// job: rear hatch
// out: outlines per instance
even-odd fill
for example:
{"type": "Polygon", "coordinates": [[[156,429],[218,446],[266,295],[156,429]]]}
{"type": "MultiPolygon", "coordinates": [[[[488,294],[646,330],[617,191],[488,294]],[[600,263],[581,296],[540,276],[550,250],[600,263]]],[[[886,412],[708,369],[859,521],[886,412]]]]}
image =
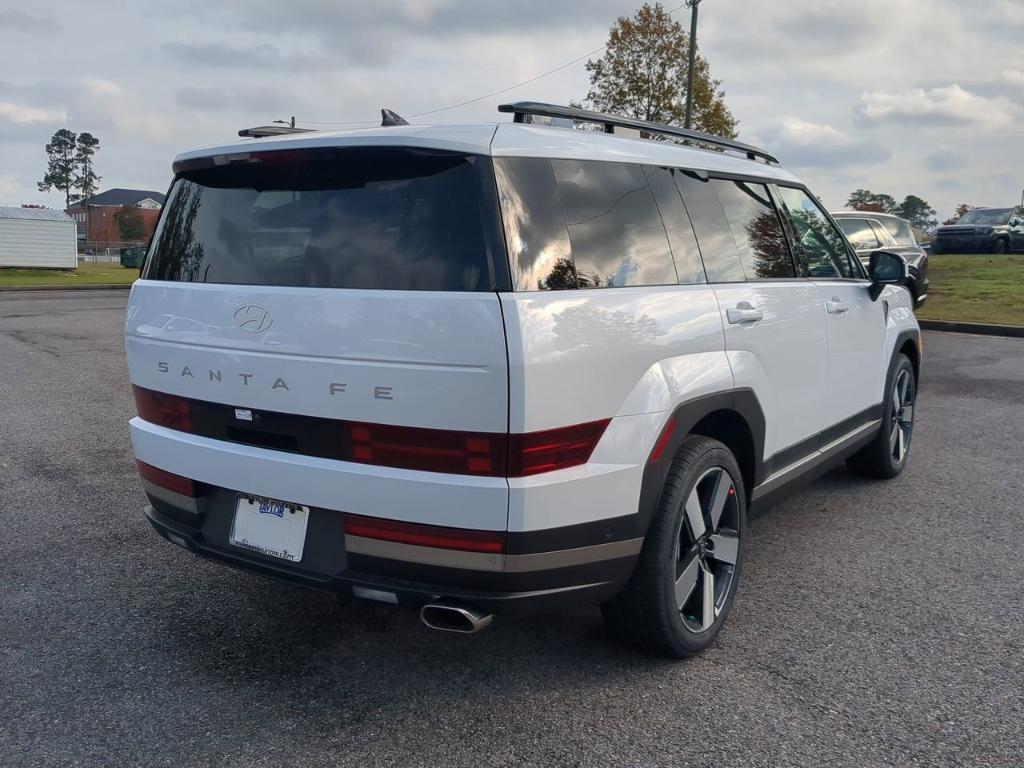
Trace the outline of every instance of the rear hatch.
{"type": "MultiPolygon", "coordinates": [[[[472,462],[460,437],[424,440],[413,428],[504,435],[508,429],[508,379],[504,329],[496,290],[508,282],[501,241],[497,208],[488,157],[415,147],[363,147],[276,151],[193,161],[178,170],[140,280],[133,287],[127,316],[126,345],[130,377],[135,386],[192,399],[194,431],[209,437],[300,454],[459,474],[472,462]],[[417,457],[417,443],[434,454],[417,457]]],[[[481,527],[504,527],[505,503],[494,496],[494,510],[480,510],[481,527]]]]}

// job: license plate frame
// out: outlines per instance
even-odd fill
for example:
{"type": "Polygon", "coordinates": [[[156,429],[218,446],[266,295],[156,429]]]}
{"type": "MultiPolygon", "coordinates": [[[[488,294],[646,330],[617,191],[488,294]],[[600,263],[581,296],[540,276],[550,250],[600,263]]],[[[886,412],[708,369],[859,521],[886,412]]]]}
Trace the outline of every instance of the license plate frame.
{"type": "Polygon", "coordinates": [[[254,495],[239,494],[236,499],[229,539],[229,544],[235,547],[289,562],[298,563],[302,560],[310,510],[307,506],[254,495]]]}

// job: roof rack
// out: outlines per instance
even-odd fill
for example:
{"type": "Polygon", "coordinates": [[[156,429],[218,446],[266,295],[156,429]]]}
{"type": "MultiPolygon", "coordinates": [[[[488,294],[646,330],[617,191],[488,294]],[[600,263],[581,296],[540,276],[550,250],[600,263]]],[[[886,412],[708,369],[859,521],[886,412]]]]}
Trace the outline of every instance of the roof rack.
{"type": "Polygon", "coordinates": [[[603,126],[605,133],[616,134],[616,128],[626,129],[618,133],[630,132],[635,136],[647,133],[679,139],[683,139],[685,143],[698,143],[742,153],[750,160],[762,159],[767,163],[780,163],[776,157],[761,149],[727,138],[674,126],[576,108],[537,102],[526,101],[499,105],[498,111],[504,113],[514,113],[514,123],[530,122],[527,118],[537,116],[598,124],[603,126]]]}
{"type": "Polygon", "coordinates": [[[313,129],[301,128],[293,127],[285,125],[265,125],[239,130],[238,135],[244,138],[260,138],[298,133],[313,132],[313,129]]]}

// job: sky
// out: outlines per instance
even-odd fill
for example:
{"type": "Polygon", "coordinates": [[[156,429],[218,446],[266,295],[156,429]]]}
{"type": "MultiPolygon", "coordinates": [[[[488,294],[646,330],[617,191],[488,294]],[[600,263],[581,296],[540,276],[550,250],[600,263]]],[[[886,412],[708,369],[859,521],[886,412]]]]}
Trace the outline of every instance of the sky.
{"type": "MultiPolygon", "coordinates": [[[[383,106],[409,116],[451,105],[525,81],[601,47],[615,18],[635,12],[637,0],[408,0],[178,0],[168,3],[0,0],[0,205],[39,203],[62,208],[63,195],[36,190],[45,168],[44,146],[56,129],[91,132],[102,141],[96,164],[101,186],[166,190],[173,156],[182,150],[234,139],[238,129],[294,115],[306,127],[331,128],[311,122],[376,121],[383,106]]],[[[992,206],[1019,203],[1024,182],[1024,0],[702,0],[697,41],[739,122],[739,139],[770,149],[834,210],[856,189],[924,197],[945,219],[959,202],[992,206]]],[[[584,97],[589,81],[582,62],[506,93],[412,121],[445,123],[508,120],[496,112],[497,103],[522,99],[564,103],[584,97]]],[[[690,13],[683,7],[673,16],[688,26],[690,13]]]]}

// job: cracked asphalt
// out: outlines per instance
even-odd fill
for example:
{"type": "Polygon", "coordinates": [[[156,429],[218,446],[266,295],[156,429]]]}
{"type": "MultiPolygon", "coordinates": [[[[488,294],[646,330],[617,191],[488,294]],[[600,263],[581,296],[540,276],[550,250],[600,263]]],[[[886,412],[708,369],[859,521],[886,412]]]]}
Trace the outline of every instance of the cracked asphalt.
{"type": "Polygon", "coordinates": [[[155,536],[140,511],[146,501],[135,473],[125,424],[133,412],[123,359],[121,327],[127,291],[0,293],[0,766],[482,766],[515,765],[602,766],[1009,766],[1024,763],[1024,565],[1019,540],[1024,512],[1024,340],[931,333],[925,335],[925,365],[910,466],[895,482],[869,482],[837,470],[752,523],[748,563],[735,608],[717,643],[698,659],[671,663],[621,647],[607,637],[595,608],[496,619],[491,629],[473,638],[426,631],[413,613],[301,590],[201,561],[155,536]]]}

